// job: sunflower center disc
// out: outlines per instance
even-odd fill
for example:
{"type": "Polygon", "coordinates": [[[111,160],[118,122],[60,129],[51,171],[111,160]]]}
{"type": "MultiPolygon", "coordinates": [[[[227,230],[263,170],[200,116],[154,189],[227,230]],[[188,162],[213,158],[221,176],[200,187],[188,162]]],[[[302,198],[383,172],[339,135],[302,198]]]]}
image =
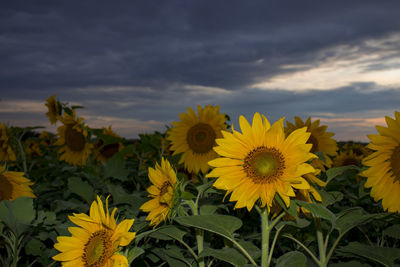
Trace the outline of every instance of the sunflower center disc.
{"type": "Polygon", "coordinates": [[[10,200],[12,197],[13,187],[12,185],[4,175],[0,175],[0,201],[5,200],[10,200]]]}
{"type": "Polygon", "coordinates": [[[119,144],[115,143],[113,144],[109,144],[104,146],[100,151],[101,154],[108,159],[109,158],[111,158],[114,154],[118,152],[119,148],[119,144]]]}
{"type": "Polygon", "coordinates": [[[269,148],[262,146],[255,149],[248,154],[244,160],[244,164],[243,166],[248,176],[252,179],[254,183],[258,184],[263,183],[268,183],[280,177],[283,173],[285,167],[285,163],[284,158],[280,151],[274,148],[269,148]]]}
{"type": "Polygon", "coordinates": [[[318,148],[318,142],[317,138],[316,138],[311,134],[307,142],[305,143],[310,144],[312,144],[312,147],[310,151],[312,153],[318,152],[319,151],[318,148]]]}
{"type": "Polygon", "coordinates": [[[216,134],[212,127],[208,124],[204,123],[199,123],[190,128],[187,134],[187,142],[189,146],[195,153],[199,153],[201,154],[209,152],[211,150],[215,143],[216,134]]]}
{"type": "Polygon", "coordinates": [[[392,154],[390,162],[391,162],[391,166],[393,174],[395,178],[395,181],[400,180],[400,145],[394,149],[394,150],[392,154]]]}
{"type": "Polygon", "coordinates": [[[71,125],[67,126],[65,134],[65,141],[67,146],[73,151],[78,152],[83,150],[85,146],[85,138],[83,134],[74,129],[73,129],[71,125]]]}
{"type": "Polygon", "coordinates": [[[107,260],[111,256],[112,252],[112,246],[110,241],[110,237],[106,230],[101,230],[92,234],[89,239],[87,243],[85,244],[83,256],[82,256],[85,266],[90,266],[97,267],[104,266],[107,260]]]}

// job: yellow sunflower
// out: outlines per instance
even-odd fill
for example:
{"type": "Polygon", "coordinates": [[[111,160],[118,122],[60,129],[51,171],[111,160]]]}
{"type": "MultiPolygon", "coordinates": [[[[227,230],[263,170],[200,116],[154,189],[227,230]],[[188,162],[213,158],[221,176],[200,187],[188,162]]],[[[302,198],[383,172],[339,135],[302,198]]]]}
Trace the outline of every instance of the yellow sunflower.
{"type": "Polygon", "coordinates": [[[154,170],[150,166],[148,175],[152,185],[147,190],[149,194],[148,197],[151,197],[152,199],[143,204],[140,209],[145,212],[149,212],[146,220],[150,221],[150,225],[155,226],[166,220],[166,219],[174,204],[174,198],[177,181],[176,173],[170,164],[168,160],[162,158],[161,167],[157,162],[154,170]]]}
{"type": "MultiPolygon", "coordinates": [[[[95,145],[95,157],[98,162],[103,161],[101,162],[105,162],[110,158],[116,153],[122,150],[124,146],[121,142],[112,143],[105,145],[104,146],[104,141],[100,138],[95,145]]],[[[107,127],[109,128],[103,128],[103,135],[112,136],[112,137],[121,138],[121,137],[112,130],[111,126],[107,127]]]]}
{"type": "Polygon", "coordinates": [[[7,131],[7,127],[3,124],[0,121],[0,161],[14,161],[16,160],[16,156],[13,149],[12,148],[9,137],[7,131]]]}
{"type": "Polygon", "coordinates": [[[34,184],[27,178],[23,177],[24,173],[22,172],[6,171],[4,167],[0,165],[0,201],[7,200],[11,201],[17,198],[22,197],[26,197],[37,198],[33,193],[32,189],[29,187],[34,184]]]}
{"type": "Polygon", "coordinates": [[[198,117],[192,108],[187,107],[188,113],[181,112],[180,117],[181,121],[177,122],[173,122],[173,126],[168,133],[168,140],[170,140],[172,144],[171,149],[174,151],[173,156],[182,152],[182,155],[179,163],[184,163],[185,168],[190,172],[198,173],[200,170],[205,174],[209,169],[208,162],[218,156],[212,149],[215,144],[216,137],[217,138],[223,137],[221,131],[227,129],[225,114],[219,114],[219,106],[215,106],[207,105],[204,109],[198,105],[198,117]]]}
{"type": "Polygon", "coordinates": [[[60,156],[60,160],[64,160],[68,163],[75,165],[85,165],[88,158],[93,148],[93,144],[89,143],[87,139],[87,130],[84,128],[82,123],[83,119],[81,118],[76,118],[74,110],[72,116],[66,113],[64,117],[59,117],[59,120],[63,122],[63,125],[57,128],[59,138],[54,144],[61,147],[58,151],[59,154],[63,154],[60,156]]]}
{"type": "Polygon", "coordinates": [[[58,102],[56,99],[56,94],[54,94],[46,100],[46,104],[44,104],[48,107],[48,111],[46,114],[47,118],[48,117],[51,124],[56,124],[58,115],[60,115],[60,111],[58,102]]]}
{"type": "Polygon", "coordinates": [[[361,162],[363,158],[363,155],[358,155],[351,150],[347,150],[349,151],[340,151],[334,159],[333,162],[333,166],[336,167],[346,166],[350,165],[361,166],[361,162]]]}
{"type": "Polygon", "coordinates": [[[135,219],[128,219],[124,220],[117,225],[115,218],[116,207],[114,208],[110,216],[107,197],[104,210],[103,204],[99,196],[97,196],[97,202],[93,201],[90,210],[90,216],[83,214],[73,214],[73,216],[69,216],[69,220],[80,227],[69,227],[68,229],[72,236],[60,236],[56,238],[58,242],[54,246],[60,253],[53,257],[54,260],[62,262],[62,266],[71,266],[78,267],[82,266],[105,267],[128,266],[128,261],[123,255],[119,254],[120,247],[127,246],[134,238],[136,233],[129,231],[135,219]]]}
{"type": "Polygon", "coordinates": [[[42,156],[43,154],[43,153],[40,148],[38,142],[32,139],[26,139],[25,142],[25,150],[27,155],[34,156],[42,156]]]}
{"type": "Polygon", "coordinates": [[[395,120],[387,116],[385,117],[388,127],[376,126],[376,128],[379,133],[378,135],[367,135],[371,141],[368,147],[376,152],[363,159],[362,163],[370,168],[359,174],[368,178],[364,186],[368,188],[372,187],[370,194],[374,199],[376,201],[382,200],[382,207],[390,212],[396,212],[400,213],[400,112],[395,111],[395,120]]]}
{"type": "Polygon", "coordinates": [[[325,166],[329,168],[333,165],[330,156],[335,156],[337,152],[338,148],[336,141],[333,139],[334,133],[326,132],[328,126],[324,125],[320,125],[320,119],[312,122],[310,116],[304,123],[302,119],[296,116],[295,119],[295,124],[293,124],[288,121],[286,122],[287,124],[285,131],[287,135],[295,130],[303,127],[307,127],[307,132],[311,133],[310,137],[307,142],[308,144],[312,144],[311,152],[314,153],[318,152],[322,152],[325,159],[325,162],[317,158],[312,161],[313,167],[325,171],[325,166]]]}
{"type": "Polygon", "coordinates": [[[312,146],[306,143],[310,135],[305,127],[294,131],[285,139],[283,120],[282,118],[271,126],[265,115],[261,117],[259,113],[255,113],[252,125],[241,115],[239,119],[242,134],[232,128],[232,134],[224,130],[223,138],[215,140],[218,145],[213,149],[222,157],[210,161],[209,165],[215,167],[206,177],[219,177],[214,184],[215,188],[226,190],[227,194],[232,193],[229,201],[237,201],[235,208],[246,207],[250,211],[257,200],[261,198],[261,206],[270,208],[277,192],[288,207],[290,204],[290,198],[296,195],[294,189],[302,189],[307,190],[311,187],[308,182],[300,176],[315,171],[313,167],[305,162],[317,156],[309,152],[312,146]]]}

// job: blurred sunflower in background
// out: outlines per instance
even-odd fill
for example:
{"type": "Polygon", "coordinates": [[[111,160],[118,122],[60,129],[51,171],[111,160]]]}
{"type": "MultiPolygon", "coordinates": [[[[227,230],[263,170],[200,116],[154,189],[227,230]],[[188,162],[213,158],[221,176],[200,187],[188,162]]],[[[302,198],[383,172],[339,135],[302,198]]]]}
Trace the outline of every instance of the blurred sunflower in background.
{"type": "Polygon", "coordinates": [[[295,119],[295,124],[288,121],[286,123],[287,125],[284,132],[288,135],[297,129],[307,127],[307,131],[311,134],[307,142],[308,144],[312,144],[311,153],[315,153],[319,152],[323,154],[325,161],[318,158],[314,159],[312,162],[313,167],[320,170],[325,171],[327,166],[328,168],[332,167],[332,160],[330,157],[336,156],[338,148],[336,141],[333,139],[334,133],[326,132],[328,126],[324,125],[320,125],[320,120],[316,120],[312,122],[309,116],[305,122],[300,118],[296,116],[295,119]]]}
{"type": "Polygon", "coordinates": [[[223,138],[215,140],[218,144],[214,149],[221,157],[210,161],[209,165],[215,167],[206,177],[217,177],[213,187],[227,191],[227,194],[232,193],[229,201],[237,201],[235,208],[246,207],[250,211],[257,200],[261,198],[261,207],[271,207],[276,193],[278,193],[288,208],[290,204],[290,197],[296,197],[295,190],[309,190],[311,185],[301,176],[315,171],[313,167],[306,162],[317,156],[309,152],[313,146],[306,143],[310,135],[305,127],[293,131],[286,138],[284,133],[283,118],[271,125],[265,116],[261,117],[259,113],[254,114],[252,125],[241,115],[239,119],[241,133],[232,129],[232,133],[223,132],[223,138]]]}
{"type": "Polygon", "coordinates": [[[160,166],[157,162],[154,169],[150,167],[148,172],[148,176],[152,184],[147,190],[149,194],[148,197],[151,197],[152,199],[143,204],[140,209],[145,212],[149,212],[146,220],[150,221],[150,225],[155,227],[166,219],[174,205],[175,195],[175,190],[177,183],[177,179],[176,174],[174,170],[168,160],[162,158],[160,166]]]}
{"type": "Polygon", "coordinates": [[[360,167],[362,159],[364,158],[363,155],[358,155],[351,150],[347,150],[349,151],[339,151],[339,152],[335,158],[333,160],[333,166],[336,167],[340,167],[344,166],[353,165],[360,167]]]}
{"type": "Polygon", "coordinates": [[[197,110],[198,116],[191,108],[187,108],[188,113],[182,112],[179,116],[181,121],[177,122],[173,122],[173,127],[169,130],[167,139],[172,142],[171,150],[174,150],[173,155],[182,153],[179,163],[184,163],[185,168],[190,172],[198,173],[201,170],[204,174],[210,169],[208,162],[218,156],[212,148],[215,144],[215,140],[222,137],[222,131],[227,129],[227,125],[225,124],[226,118],[225,114],[219,114],[219,106],[215,106],[207,105],[204,109],[198,105],[197,110]]]}
{"type": "Polygon", "coordinates": [[[7,200],[11,201],[15,199],[21,197],[26,197],[37,198],[33,193],[32,189],[29,187],[34,184],[27,178],[23,177],[24,173],[22,172],[8,171],[2,166],[0,166],[0,201],[7,200]]]}
{"type": "Polygon", "coordinates": [[[59,120],[64,124],[57,129],[59,138],[55,143],[56,146],[60,146],[58,153],[61,154],[60,159],[65,161],[70,164],[75,165],[85,165],[87,160],[93,149],[93,145],[87,139],[88,132],[84,127],[82,121],[84,120],[81,118],[76,118],[75,111],[74,109],[72,115],[65,113],[63,117],[59,117],[59,120]]]}
{"type": "Polygon", "coordinates": [[[47,118],[48,117],[51,124],[56,124],[58,115],[61,115],[61,110],[59,102],[56,99],[56,94],[55,94],[50,97],[46,99],[46,104],[44,104],[48,107],[48,111],[46,114],[47,118]]]}
{"type": "Polygon", "coordinates": [[[0,161],[16,161],[16,156],[13,149],[11,145],[10,139],[8,133],[8,129],[5,125],[0,122],[0,161]]]}
{"type": "Polygon", "coordinates": [[[120,142],[113,142],[113,140],[117,139],[121,139],[121,137],[113,131],[111,126],[107,127],[109,128],[103,128],[102,136],[97,141],[94,146],[95,152],[95,157],[96,161],[101,162],[99,161],[105,162],[115,154],[123,149],[124,145],[120,142]],[[110,143],[107,139],[106,141],[107,137],[112,137],[112,141],[110,143]]]}
{"type": "Polygon", "coordinates": [[[134,238],[136,233],[129,231],[135,219],[126,219],[117,224],[115,218],[116,208],[114,208],[110,216],[108,205],[108,197],[105,202],[105,210],[102,202],[99,196],[97,196],[97,202],[93,201],[90,210],[90,215],[82,214],[73,214],[73,216],[69,216],[70,221],[80,227],[67,227],[72,236],[61,236],[57,237],[57,242],[54,246],[60,253],[53,257],[54,260],[61,261],[62,266],[102,266],[106,267],[123,266],[128,266],[127,258],[119,253],[120,247],[127,246],[134,238]]]}
{"type": "Polygon", "coordinates": [[[43,156],[43,152],[41,150],[39,146],[39,144],[36,140],[30,139],[26,139],[24,143],[25,143],[25,151],[27,155],[36,157],[37,156],[43,156]]]}
{"type": "Polygon", "coordinates": [[[362,163],[370,168],[360,173],[361,176],[368,177],[364,187],[371,188],[371,195],[375,201],[382,200],[382,207],[390,212],[400,212],[400,112],[395,111],[395,119],[387,116],[385,118],[388,127],[380,126],[375,126],[379,134],[373,135],[368,135],[368,137],[371,141],[367,147],[375,151],[375,152],[365,158],[362,163]]]}
{"type": "Polygon", "coordinates": [[[40,145],[47,147],[51,145],[55,142],[55,138],[54,134],[46,131],[42,131],[39,136],[40,141],[40,145]]]}

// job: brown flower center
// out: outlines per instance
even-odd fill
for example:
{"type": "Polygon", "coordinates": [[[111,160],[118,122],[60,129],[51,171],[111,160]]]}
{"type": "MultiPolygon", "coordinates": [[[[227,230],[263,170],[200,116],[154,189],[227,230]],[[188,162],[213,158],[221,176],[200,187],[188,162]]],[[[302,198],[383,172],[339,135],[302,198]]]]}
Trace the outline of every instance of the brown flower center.
{"type": "Polygon", "coordinates": [[[215,142],[216,134],[214,130],[209,124],[203,123],[198,123],[189,129],[186,140],[189,146],[195,153],[199,153],[201,154],[209,152],[215,144],[215,142]]]}
{"type": "Polygon", "coordinates": [[[115,153],[117,153],[119,149],[119,144],[117,143],[113,143],[115,144],[110,144],[106,145],[100,149],[100,153],[105,157],[108,159],[112,157],[115,153]]]}
{"type": "Polygon", "coordinates": [[[246,173],[249,178],[253,180],[254,183],[259,184],[269,183],[281,177],[285,168],[285,161],[283,156],[281,152],[275,148],[271,148],[260,146],[253,150],[245,157],[243,166],[246,173]]]}
{"type": "Polygon", "coordinates": [[[82,257],[83,262],[85,267],[100,267],[105,265],[108,259],[112,256],[113,252],[113,245],[111,241],[111,234],[106,230],[100,230],[93,233],[87,242],[84,247],[84,251],[82,257]]]}
{"type": "Polygon", "coordinates": [[[0,201],[5,200],[9,200],[12,198],[13,186],[9,181],[4,175],[0,175],[0,201]]]}
{"type": "Polygon", "coordinates": [[[68,147],[73,151],[75,152],[79,152],[83,150],[86,142],[85,137],[82,133],[72,128],[74,126],[72,125],[67,125],[67,127],[65,131],[65,142],[68,147]]]}
{"type": "Polygon", "coordinates": [[[318,142],[317,138],[316,138],[311,134],[307,142],[305,143],[310,144],[312,144],[312,147],[310,151],[312,153],[318,152],[319,150],[318,146],[318,142]]]}
{"type": "Polygon", "coordinates": [[[395,177],[395,181],[400,180],[400,145],[398,145],[394,150],[391,157],[390,162],[390,163],[392,170],[393,176],[395,177]]]}

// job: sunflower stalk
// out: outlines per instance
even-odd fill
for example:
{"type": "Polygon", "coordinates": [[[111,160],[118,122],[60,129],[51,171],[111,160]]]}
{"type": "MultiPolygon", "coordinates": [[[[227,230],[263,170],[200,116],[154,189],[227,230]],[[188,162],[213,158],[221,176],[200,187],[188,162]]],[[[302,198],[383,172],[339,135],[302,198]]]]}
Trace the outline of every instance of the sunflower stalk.
{"type": "Polygon", "coordinates": [[[318,263],[320,267],[325,267],[327,266],[326,247],[325,243],[322,229],[321,225],[321,221],[320,218],[315,218],[314,221],[315,221],[316,229],[316,233],[318,245],[319,255],[319,261],[318,263]]]}
{"type": "MultiPolygon", "coordinates": [[[[195,229],[196,238],[198,250],[197,252],[199,256],[200,255],[204,248],[204,231],[199,229],[195,229]]],[[[196,201],[197,202],[189,201],[185,201],[189,206],[191,209],[194,216],[199,215],[198,210],[198,200],[200,193],[199,191],[196,201]]],[[[197,258],[199,266],[200,267],[205,267],[204,258],[199,257],[197,258]]]]}

